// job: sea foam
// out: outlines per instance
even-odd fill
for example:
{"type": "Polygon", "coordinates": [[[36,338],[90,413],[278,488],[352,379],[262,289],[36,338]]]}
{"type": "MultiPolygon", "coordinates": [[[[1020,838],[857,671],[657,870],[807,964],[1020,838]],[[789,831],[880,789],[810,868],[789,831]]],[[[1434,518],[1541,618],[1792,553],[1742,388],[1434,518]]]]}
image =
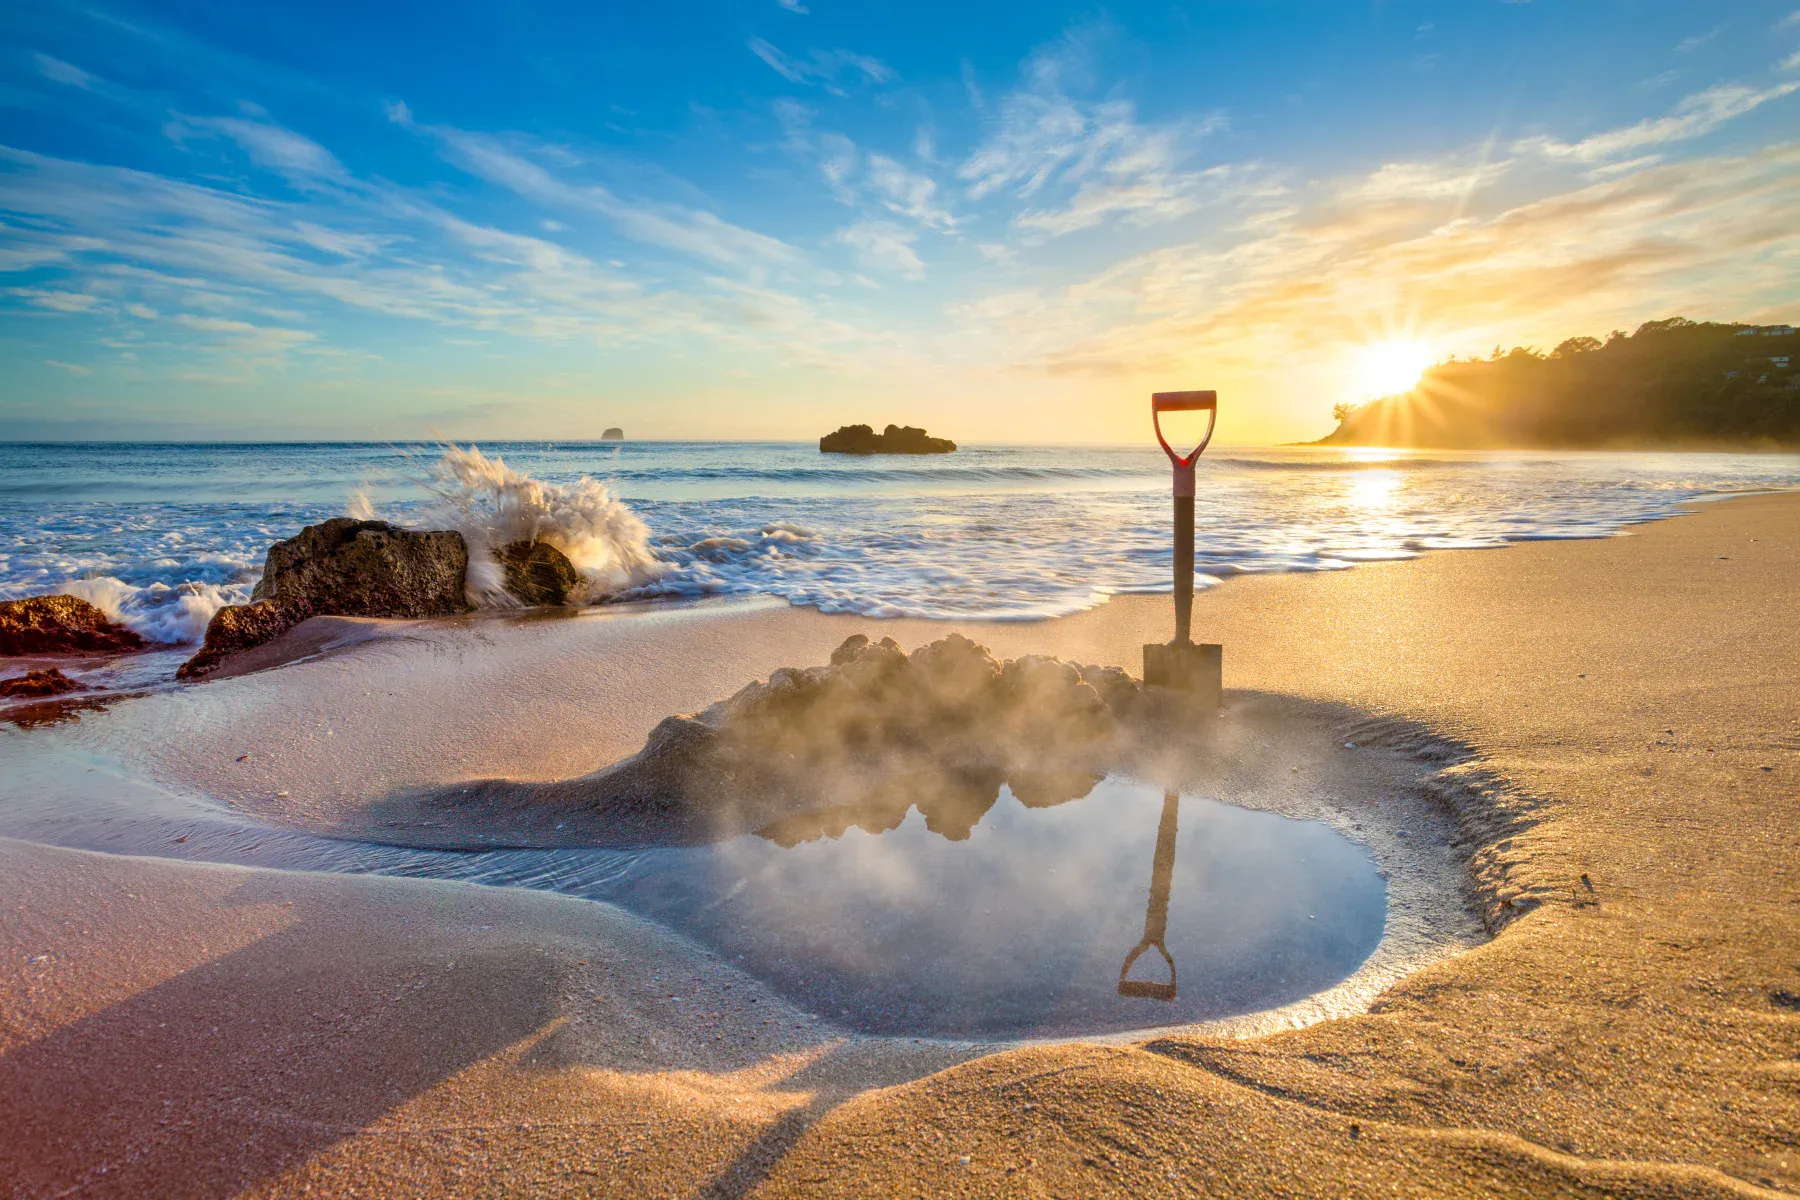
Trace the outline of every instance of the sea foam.
{"type": "Polygon", "coordinates": [[[673,569],[652,550],[650,529],[632,509],[612,495],[606,485],[586,475],[568,484],[548,483],[508,467],[500,456],[489,457],[474,446],[445,448],[426,486],[436,497],[440,516],[461,532],[469,548],[470,562],[465,587],[471,605],[482,608],[518,607],[518,603],[504,589],[504,577],[494,552],[515,541],[542,541],[563,552],[583,581],[571,600],[579,605],[596,603],[655,582],[673,569]]]}

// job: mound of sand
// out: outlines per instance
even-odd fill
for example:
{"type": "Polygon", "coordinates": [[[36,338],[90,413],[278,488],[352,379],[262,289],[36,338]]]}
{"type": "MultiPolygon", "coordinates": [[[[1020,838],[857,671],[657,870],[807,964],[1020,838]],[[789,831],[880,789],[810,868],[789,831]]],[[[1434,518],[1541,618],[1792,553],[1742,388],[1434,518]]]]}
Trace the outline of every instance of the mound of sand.
{"type": "Polygon", "coordinates": [[[498,778],[404,792],[382,803],[392,826],[421,825],[481,833],[481,843],[538,844],[549,829],[559,832],[554,841],[617,846],[704,841],[765,829],[778,840],[798,840],[847,824],[889,828],[915,803],[947,837],[965,837],[1011,776],[1045,805],[1077,797],[1135,741],[1158,706],[1146,704],[1141,684],[1121,668],[1088,666],[1036,654],[1002,662],[981,645],[956,632],[907,654],[892,638],[849,637],[822,667],[784,668],[698,713],[670,716],[655,727],[638,753],[587,776],[541,784],[498,778]]]}

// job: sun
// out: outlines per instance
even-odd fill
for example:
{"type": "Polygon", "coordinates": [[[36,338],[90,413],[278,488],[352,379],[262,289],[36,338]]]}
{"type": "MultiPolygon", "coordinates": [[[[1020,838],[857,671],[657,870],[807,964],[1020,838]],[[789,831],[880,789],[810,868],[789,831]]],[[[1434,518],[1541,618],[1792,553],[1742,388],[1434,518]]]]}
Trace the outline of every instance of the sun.
{"type": "Polygon", "coordinates": [[[1425,343],[1414,340],[1391,340],[1368,345],[1359,350],[1357,374],[1358,388],[1365,396],[1378,397],[1407,392],[1415,387],[1423,373],[1434,361],[1434,354],[1425,343]]]}

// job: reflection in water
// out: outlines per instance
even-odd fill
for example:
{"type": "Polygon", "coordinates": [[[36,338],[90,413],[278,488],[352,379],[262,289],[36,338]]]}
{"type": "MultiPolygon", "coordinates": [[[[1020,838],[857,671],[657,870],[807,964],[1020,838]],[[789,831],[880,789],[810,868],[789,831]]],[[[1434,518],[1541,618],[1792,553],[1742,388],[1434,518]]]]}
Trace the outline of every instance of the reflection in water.
{"type": "Polygon", "coordinates": [[[1175,857],[1179,795],[1173,791],[1165,792],[1153,863],[1151,884],[1145,918],[1143,935],[1136,947],[1129,953],[1120,969],[1117,989],[1120,995],[1171,1001],[1177,996],[1175,963],[1166,946],[1167,920],[1175,857]],[[1155,948],[1167,963],[1169,974],[1168,983],[1128,979],[1132,966],[1149,948],[1155,948]]]}
{"type": "Polygon", "coordinates": [[[999,799],[1003,785],[1027,808],[1048,808],[1085,797],[1104,776],[1090,771],[1014,771],[1009,775],[997,769],[985,766],[968,770],[948,769],[930,773],[909,773],[878,786],[853,802],[817,809],[777,821],[756,832],[758,836],[788,848],[816,840],[841,838],[852,827],[873,835],[896,829],[914,807],[918,810],[928,831],[952,841],[965,841],[999,799]]]}
{"type": "Polygon", "coordinates": [[[8,705],[0,708],[0,721],[25,730],[78,721],[83,713],[104,711],[120,701],[145,694],[141,692],[108,692],[103,694],[80,694],[8,705]]]}
{"type": "Polygon", "coordinates": [[[864,1032],[918,1036],[1052,1036],[1127,1030],[1234,1015],[1297,1001],[1349,978],[1375,948],[1385,927],[1386,889],[1366,851],[1324,826],[1171,793],[1123,778],[1010,781],[993,795],[993,781],[945,776],[894,781],[873,804],[845,805],[709,846],[642,850],[604,885],[605,898],[686,933],[812,1010],[864,1032]],[[1170,966],[1167,983],[1130,978],[1132,966],[1152,948],[1170,966]],[[1145,859],[1153,863],[1148,913],[1142,877],[1145,859]],[[1189,980],[1176,992],[1174,962],[1180,961],[1189,980]],[[1120,948],[1138,943],[1121,971],[1120,948]]]}

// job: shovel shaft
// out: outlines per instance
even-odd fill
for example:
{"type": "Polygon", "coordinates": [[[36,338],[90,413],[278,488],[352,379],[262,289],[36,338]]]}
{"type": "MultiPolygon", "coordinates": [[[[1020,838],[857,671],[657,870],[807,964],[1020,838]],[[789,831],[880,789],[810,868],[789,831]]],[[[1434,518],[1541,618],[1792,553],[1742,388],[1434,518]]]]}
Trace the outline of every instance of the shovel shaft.
{"type": "Polygon", "coordinates": [[[1174,511],[1174,596],[1176,623],[1175,644],[1184,645],[1190,642],[1194,579],[1195,502],[1191,487],[1186,495],[1181,495],[1179,487],[1173,501],[1174,511]]]}

